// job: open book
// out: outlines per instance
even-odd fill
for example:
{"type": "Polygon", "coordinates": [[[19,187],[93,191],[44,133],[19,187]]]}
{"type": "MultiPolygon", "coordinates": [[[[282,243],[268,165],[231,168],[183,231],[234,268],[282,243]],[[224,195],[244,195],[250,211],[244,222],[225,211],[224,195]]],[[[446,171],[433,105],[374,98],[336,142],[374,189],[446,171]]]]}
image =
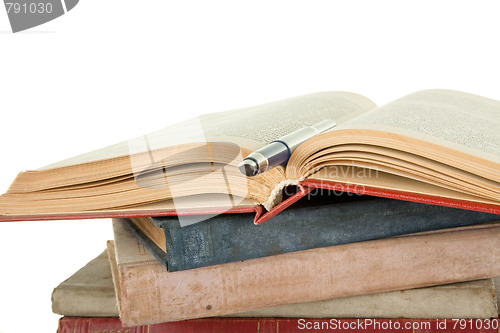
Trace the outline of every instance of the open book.
{"type": "Polygon", "coordinates": [[[324,92],[297,97],[245,109],[205,115],[132,140],[63,161],[37,170],[21,172],[6,193],[0,197],[0,219],[5,220],[104,217],[180,215],[227,212],[231,213],[256,211],[267,219],[316,187],[356,193],[375,195],[496,213],[500,213],[500,102],[465,93],[445,90],[428,90],[414,93],[380,107],[361,95],[345,92],[324,92]],[[313,125],[325,119],[334,120],[338,126],[303,143],[292,155],[286,166],[275,168],[255,177],[249,178],[241,174],[236,165],[249,153],[301,127],[313,125]],[[281,202],[283,188],[296,184],[300,191],[285,202],[281,202]]]}

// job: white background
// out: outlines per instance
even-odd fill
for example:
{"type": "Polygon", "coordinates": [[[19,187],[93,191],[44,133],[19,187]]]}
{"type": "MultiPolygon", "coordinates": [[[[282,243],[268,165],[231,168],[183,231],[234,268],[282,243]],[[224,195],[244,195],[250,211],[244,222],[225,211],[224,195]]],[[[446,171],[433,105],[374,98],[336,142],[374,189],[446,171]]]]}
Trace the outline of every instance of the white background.
{"type": "MultiPolygon", "coordinates": [[[[382,104],[417,90],[431,88],[449,88],[478,94],[500,100],[500,3],[496,1],[254,1],[164,1],[82,0],[73,10],[56,20],[23,33],[11,34],[6,12],[0,6],[0,192],[4,193],[19,171],[37,168],[59,160],[135,137],[203,113],[239,108],[303,94],[328,90],[344,90],[360,93],[382,104]]],[[[51,293],[53,288],[106,248],[105,241],[112,238],[110,220],[0,223],[0,333],[55,332],[59,316],[51,313],[51,293]]]]}

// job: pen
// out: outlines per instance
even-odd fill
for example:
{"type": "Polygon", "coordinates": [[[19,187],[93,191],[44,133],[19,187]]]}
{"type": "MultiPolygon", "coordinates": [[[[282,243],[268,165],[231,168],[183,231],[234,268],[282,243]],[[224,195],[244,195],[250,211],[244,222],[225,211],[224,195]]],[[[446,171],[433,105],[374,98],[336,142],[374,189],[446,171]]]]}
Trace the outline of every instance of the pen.
{"type": "Polygon", "coordinates": [[[325,120],[312,126],[304,127],[293,132],[274,141],[262,148],[248,155],[238,166],[240,171],[245,175],[249,177],[253,177],[277,166],[287,163],[294,150],[301,144],[307,140],[315,136],[336,126],[336,123],[332,120],[325,120]]]}

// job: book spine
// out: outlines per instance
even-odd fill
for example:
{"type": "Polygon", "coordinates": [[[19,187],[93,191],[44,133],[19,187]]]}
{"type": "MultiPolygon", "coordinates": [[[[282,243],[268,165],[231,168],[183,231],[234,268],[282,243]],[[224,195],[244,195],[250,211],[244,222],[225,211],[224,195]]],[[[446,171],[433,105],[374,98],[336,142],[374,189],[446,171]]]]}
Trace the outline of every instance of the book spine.
{"type": "MultiPolygon", "coordinates": [[[[257,226],[249,222],[249,217],[244,214],[220,215],[198,224],[182,227],[176,217],[164,218],[153,218],[154,222],[164,230],[166,241],[166,258],[158,258],[170,272],[265,257],[279,254],[408,234],[471,225],[500,219],[500,215],[458,209],[397,200],[378,198],[360,200],[324,205],[303,207],[284,211],[275,217],[272,222],[257,226]]],[[[146,240],[144,235],[132,227],[132,231],[151,249],[152,243],[146,240]]]]}
{"type": "Polygon", "coordinates": [[[440,333],[444,332],[451,333],[457,332],[480,333],[498,333],[499,318],[481,320],[451,319],[330,319],[267,318],[210,318],[131,327],[123,327],[121,321],[117,318],[100,318],[64,317],[59,320],[58,333],[155,333],[172,332],[195,333],[203,332],[212,333],[273,333],[286,332],[291,333],[309,331],[318,331],[325,332],[330,331],[350,333],[361,332],[385,332],[418,333],[440,333]]]}
{"type": "MultiPolygon", "coordinates": [[[[498,313],[496,295],[493,279],[486,279],[446,285],[389,292],[332,299],[321,301],[284,305],[225,315],[229,317],[265,317],[294,318],[360,318],[364,317],[383,318],[437,318],[441,319],[452,318],[489,318],[496,317],[498,313]]],[[[112,268],[113,282],[117,291],[117,295],[121,295],[120,286],[118,276],[114,242],[109,240],[107,244],[110,264],[112,268]]],[[[118,303],[121,297],[117,297],[118,303]]]]}
{"type": "MultiPolygon", "coordinates": [[[[150,330],[148,325],[133,327],[124,327],[119,318],[113,317],[76,317],[66,316],[59,319],[57,333],[112,333],[150,333],[155,332],[150,330]]],[[[154,326],[160,326],[159,324],[154,326]]]]}
{"type": "Polygon", "coordinates": [[[55,289],[52,294],[52,312],[59,314],[103,317],[116,315],[118,312],[114,290],[106,290],[102,288],[98,288],[92,290],[71,286],[67,287],[63,286],[55,289]]]}
{"type": "Polygon", "coordinates": [[[171,321],[223,315],[280,305],[323,300],[356,295],[407,289],[479,279],[500,275],[500,225],[494,224],[485,226],[467,227],[472,229],[444,232],[437,232],[415,236],[404,236],[296,252],[242,262],[226,264],[178,272],[167,272],[163,266],[152,261],[144,265],[119,264],[118,271],[121,289],[121,318],[126,325],[150,324],[171,321]]]}
{"type": "Polygon", "coordinates": [[[291,304],[240,313],[228,316],[235,317],[263,317],[306,318],[362,318],[366,317],[377,318],[433,318],[437,319],[456,318],[489,318],[496,317],[498,313],[496,294],[492,279],[482,280],[433,287],[421,288],[340,298],[329,300],[296,304],[291,304]]]}
{"type": "Polygon", "coordinates": [[[119,311],[116,302],[116,293],[111,278],[111,271],[107,251],[105,251],[56,287],[52,294],[52,310],[54,313],[68,316],[89,317],[114,317],[119,315],[119,311]]]}

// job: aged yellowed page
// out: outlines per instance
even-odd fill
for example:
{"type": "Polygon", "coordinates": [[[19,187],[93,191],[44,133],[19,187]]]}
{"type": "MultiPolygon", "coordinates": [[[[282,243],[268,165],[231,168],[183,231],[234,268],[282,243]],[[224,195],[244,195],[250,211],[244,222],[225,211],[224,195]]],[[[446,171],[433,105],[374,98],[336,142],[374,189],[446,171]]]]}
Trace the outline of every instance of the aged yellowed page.
{"type": "Polygon", "coordinates": [[[42,168],[45,169],[82,163],[143,152],[147,150],[152,150],[189,143],[208,142],[229,142],[251,150],[255,150],[276,139],[302,127],[313,125],[325,119],[331,119],[340,124],[346,119],[367,111],[377,106],[366,97],[354,93],[344,92],[321,92],[287,99],[252,107],[241,109],[204,115],[160,130],[140,137],[95,151],[68,159],[42,168]]]}
{"type": "Polygon", "coordinates": [[[344,129],[374,129],[399,134],[434,143],[498,163],[500,163],[500,102],[471,94],[448,90],[426,90],[411,94],[365,113],[342,124],[335,130],[344,129]]]}

